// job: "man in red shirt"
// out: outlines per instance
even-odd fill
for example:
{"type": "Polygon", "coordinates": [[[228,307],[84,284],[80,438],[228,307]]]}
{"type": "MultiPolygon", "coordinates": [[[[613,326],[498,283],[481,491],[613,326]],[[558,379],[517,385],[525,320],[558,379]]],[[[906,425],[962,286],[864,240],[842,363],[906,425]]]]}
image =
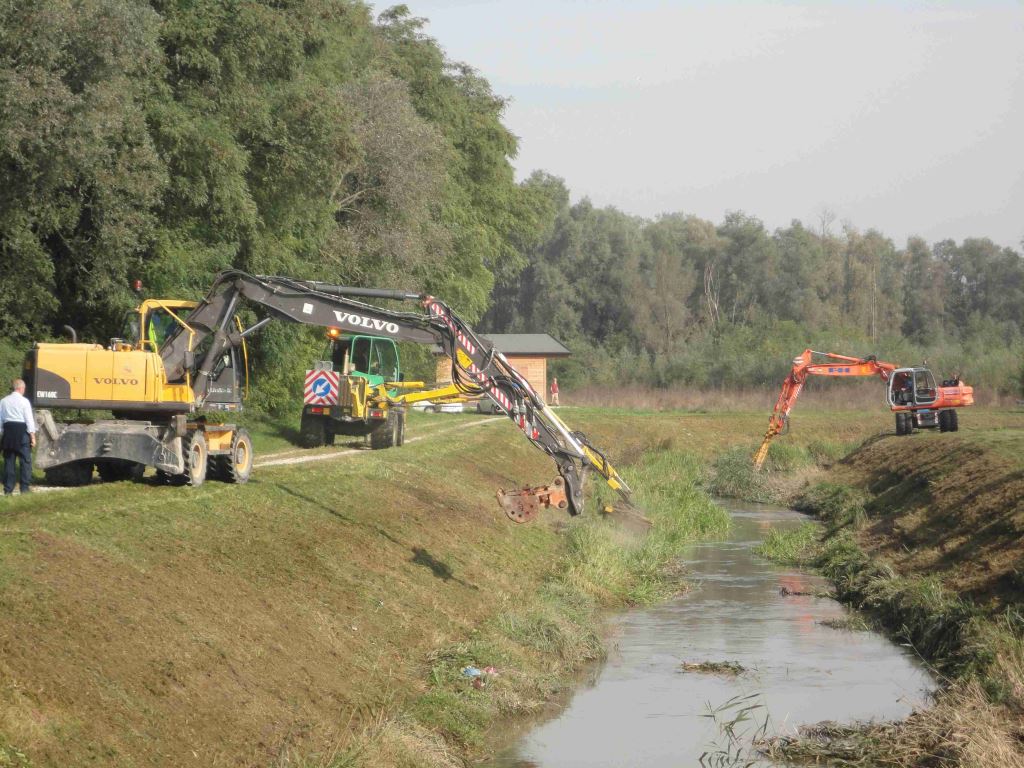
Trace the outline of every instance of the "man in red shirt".
{"type": "Polygon", "coordinates": [[[552,380],[550,387],[550,404],[554,406],[559,406],[559,390],[557,378],[555,376],[552,380]]]}

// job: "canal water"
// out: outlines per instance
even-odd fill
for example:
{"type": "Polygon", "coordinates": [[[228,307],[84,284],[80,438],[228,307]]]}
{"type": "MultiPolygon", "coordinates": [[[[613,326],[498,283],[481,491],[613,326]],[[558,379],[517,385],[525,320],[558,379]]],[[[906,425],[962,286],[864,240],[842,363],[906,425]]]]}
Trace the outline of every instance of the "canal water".
{"type": "Polygon", "coordinates": [[[769,735],[793,733],[797,726],[827,720],[843,721],[900,719],[925,703],[934,683],[910,651],[875,633],[836,629],[821,623],[848,616],[846,608],[828,597],[816,596],[830,587],[822,578],[764,560],[753,552],[771,527],[792,528],[806,520],[800,514],[768,505],[722,500],[734,523],[728,541],[693,545],[683,556],[695,588],[681,597],[654,607],[625,613],[613,621],[608,659],[555,718],[534,726],[510,747],[480,768],[675,768],[713,762],[713,757],[751,740],[758,728],[765,727],[769,735]],[[748,671],[736,676],[681,671],[683,663],[736,662],[748,671]],[[747,719],[732,726],[739,738],[731,742],[722,728],[748,706],[747,719]]]}

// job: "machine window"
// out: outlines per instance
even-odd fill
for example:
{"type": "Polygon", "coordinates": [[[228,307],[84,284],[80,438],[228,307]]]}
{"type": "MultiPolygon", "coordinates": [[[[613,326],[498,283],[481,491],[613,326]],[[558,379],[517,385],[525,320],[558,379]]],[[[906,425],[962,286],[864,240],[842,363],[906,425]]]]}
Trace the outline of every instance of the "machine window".
{"type": "Polygon", "coordinates": [[[370,361],[370,339],[363,337],[359,337],[354,340],[351,364],[354,371],[365,373],[369,373],[370,361]]]}
{"type": "Polygon", "coordinates": [[[398,361],[396,348],[392,342],[379,340],[374,343],[374,354],[376,366],[376,370],[371,372],[382,376],[389,381],[396,381],[398,377],[398,361]]]}

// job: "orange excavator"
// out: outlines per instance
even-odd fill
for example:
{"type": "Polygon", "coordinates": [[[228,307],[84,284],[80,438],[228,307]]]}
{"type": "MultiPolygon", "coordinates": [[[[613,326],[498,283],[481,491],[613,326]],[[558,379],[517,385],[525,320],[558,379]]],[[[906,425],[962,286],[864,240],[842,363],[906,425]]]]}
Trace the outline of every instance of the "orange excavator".
{"type": "Polygon", "coordinates": [[[931,371],[925,367],[900,367],[895,364],[879,361],[875,357],[859,358],[807,349],[793,360],[792,369],[786,378],[770,419],[769,426],[762,443],[754,457],[755,468],[759,470],[765,461],[771,441],[788,430],[789,414],[809,375],[842,377],[878,375],[887,385],[887,401],[895,416],[897,435],[910,435],[915,428],[922,429],[938,428],[941,432],[958,431],[958,414],[955,409],[973,404],[973,387],[963,384],[957,375],[937,386],[931,371]]]}

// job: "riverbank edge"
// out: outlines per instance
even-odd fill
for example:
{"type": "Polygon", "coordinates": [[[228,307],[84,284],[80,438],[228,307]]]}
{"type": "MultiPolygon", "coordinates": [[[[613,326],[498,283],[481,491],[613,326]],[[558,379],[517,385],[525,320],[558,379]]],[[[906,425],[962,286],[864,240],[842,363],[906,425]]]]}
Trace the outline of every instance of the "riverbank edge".
{"type": "Polygon", "coordinates": [[[827,764],[839,766],[890,766],[902,768],[1024,766],[1024,620],[1012,606],[994,614],[943,587],[939,579],[900,574],[890,563],[868,554],[857,541],[856,532],[868,521],[866,509],[876,499],[868,490],[845,483],[826,481],[813,484],[790,500],[792,507],[817,519],[789,533],[771,532],[758,552],[773,561],[814,568],[834,584],[837,598],[864,615],[897,642],[911,647],[932,669],[941,686],[932,706],[898,723],[836,725],[829,723],[802,728],[798,737],[769,739],[757,745],[767,756],[797,764],[827,764]]]}
{"type": "Polygon", "coordinates": [[[598,486],[589,504],[596,509],[615,504],[615,514],[592,515],[568,522],[562,529],[562,553],[531,599],[502,610],[461,640],[432,651],[424,666],[425,693],[370,722],[343,750],[327,759],[319,755],[299,763],[300,767],[357,768],[386,765],[423,768],[451,768],[479,761],[494,753],[487,739],[501,722],[537,714],[574,684],[583,665],[604,658],[604,625],[610,613],[662,601],[688,588],[676,556],[691,542],[726,534],[730,524],[728,514],[714,503],[702,487],[703,464],[694,454],[665,445],[646,451],[622,471],[634,491],[632,506],[619,505],[606,488],[598,486]]]}

